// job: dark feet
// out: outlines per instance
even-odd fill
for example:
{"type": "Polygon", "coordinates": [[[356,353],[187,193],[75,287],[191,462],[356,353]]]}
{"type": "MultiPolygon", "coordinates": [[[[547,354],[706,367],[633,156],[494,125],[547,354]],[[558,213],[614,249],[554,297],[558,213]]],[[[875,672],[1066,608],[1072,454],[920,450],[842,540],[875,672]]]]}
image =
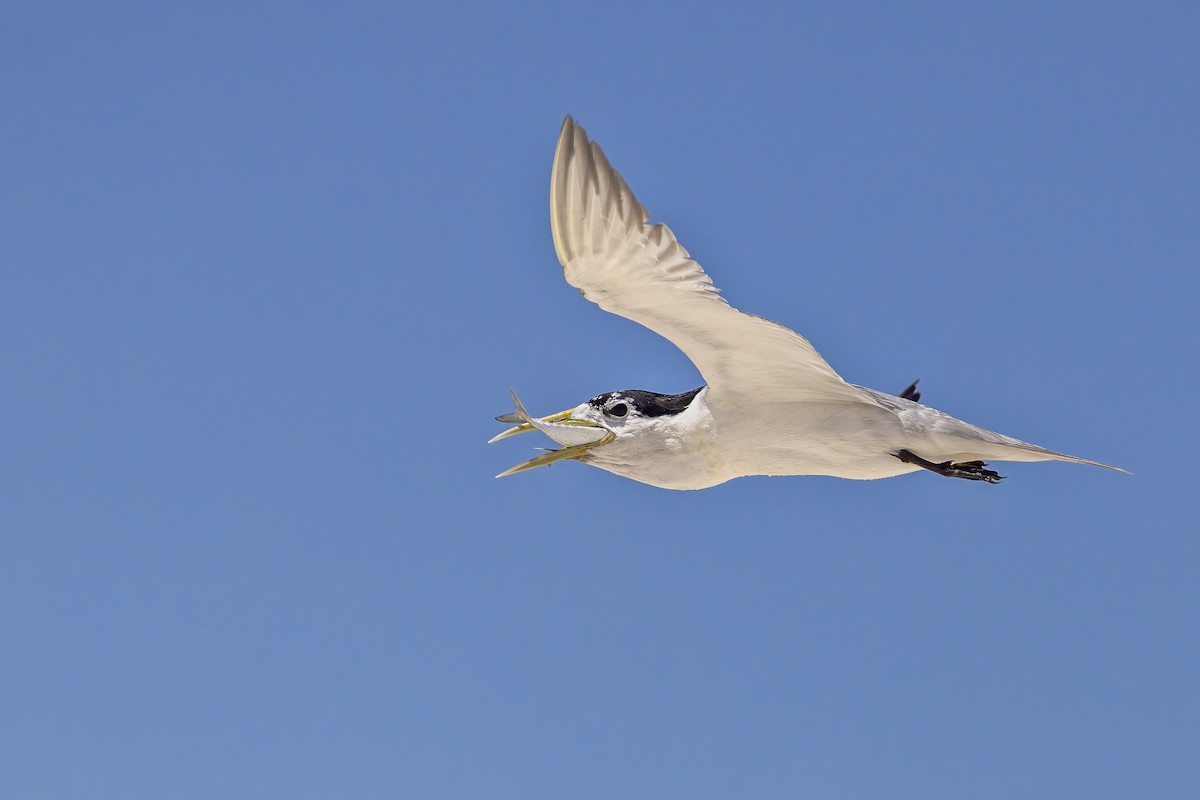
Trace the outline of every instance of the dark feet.
{"type": "Polygon", "coordinates": [[[914,402],[920,402],[921,394],[917,389],[917,384],[919,383],[919,379],[917,379],[897,396],[914,402]]]}
{"type": "Polygon", "coordinates": [[[914,454],[907,450],[901,450],[893,455],[905,463],[911,463],[939,474],[948,477],[982,481],[994,484],[999,482],[1004,478],[995,471],[986,469],[986,462],[980,461],[953,463],[949,461],[938,463],[932,462],[914,454]]]}

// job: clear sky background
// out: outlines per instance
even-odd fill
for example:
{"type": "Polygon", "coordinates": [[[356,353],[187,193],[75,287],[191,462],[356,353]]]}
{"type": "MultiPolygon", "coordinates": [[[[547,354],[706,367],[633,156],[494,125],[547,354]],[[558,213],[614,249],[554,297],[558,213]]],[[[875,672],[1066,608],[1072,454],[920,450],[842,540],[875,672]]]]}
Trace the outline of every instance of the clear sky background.
{"type": "Polygon", "coordinates": [[[1200,796],[1200,551],[1196,417],[1200,225],[1200,14],[1195,3],[780,3],[775,5],[627,3],[16,3],[0,10],[0,377],[0,796],[8,798],[1179,798],[1200,796]],[[1022,439],[1130,468],[1136,476],[1068,464],[1002,465],[999,487],[920,474],[878,482],[752,477],[693,494],[657,490],[573,463],[497,481],[491,476],[533,454],[533,436],[485,447],[513,385],[534,412],[551,413],[613,388],[687,391],[701,379],[669,342],[591,305],[563,281],[548,233],[547,189],[554,139],[567,112],[583,121],[656,218],[667,221],[735,305],[797,328],[851,381],[897,392],[918,376],[928,404],[1022,439]]]}

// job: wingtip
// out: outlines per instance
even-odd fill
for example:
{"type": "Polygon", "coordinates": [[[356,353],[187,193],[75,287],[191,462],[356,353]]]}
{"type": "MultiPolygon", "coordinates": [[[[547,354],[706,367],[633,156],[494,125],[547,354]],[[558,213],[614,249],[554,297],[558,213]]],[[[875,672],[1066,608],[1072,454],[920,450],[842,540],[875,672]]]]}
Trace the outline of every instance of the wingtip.
{"type": "Polygon", "coordinates": [[[566,141],[570,141],[574,136],[577,131],[582,131],[582,128],[571,114],[567,114],[564,118],[560,128],[559,139],[560,143],[566,141]]]}

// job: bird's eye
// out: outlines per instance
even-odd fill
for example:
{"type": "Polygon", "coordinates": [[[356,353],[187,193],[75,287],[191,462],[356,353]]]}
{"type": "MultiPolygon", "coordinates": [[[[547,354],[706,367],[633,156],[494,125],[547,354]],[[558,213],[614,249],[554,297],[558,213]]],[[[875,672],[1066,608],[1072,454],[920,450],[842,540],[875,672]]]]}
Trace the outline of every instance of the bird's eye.
{"type": "Polygon", "coordinates": [[[627,415],[628,411],[628,406],[624,403],[617,403],[608,410],[609,415],[615,417],[623,417],[627,415]]]}

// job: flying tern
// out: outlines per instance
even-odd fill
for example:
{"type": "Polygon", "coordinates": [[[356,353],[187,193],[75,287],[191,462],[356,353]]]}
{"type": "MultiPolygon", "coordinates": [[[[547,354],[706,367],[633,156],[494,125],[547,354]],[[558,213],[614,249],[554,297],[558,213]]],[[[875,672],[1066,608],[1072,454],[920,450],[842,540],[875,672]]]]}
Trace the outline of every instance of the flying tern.
{"type": "Polygon", "coordinates": [[[561,446],[497,475],[501,477],[573,459],[652,486],[682,490],[709,488],[740,476],[823,475],[862,480],[892,477],[925,469],[949,477],[996,483],[1004,477],[987,468],[987,461],[1064,461],[1121,469],[1043,448],[964,422],[921,403],[915,383],[896,396],[845,382],[804,337],[784,326],[731,307],[665,224],[650,222],[650,216],[598,146],[569,115],[560,130],[551,173],[550,218],[554,247],[568,283],[605,310],[641,324],[672,342],[695,363],[706,384],[679,395],[629,389],[607,392],[563,412],[538,419],[529,414],[513,392],[515,411],[496,420],[516,424],[490,441],[539,429],[561,446]]]}

